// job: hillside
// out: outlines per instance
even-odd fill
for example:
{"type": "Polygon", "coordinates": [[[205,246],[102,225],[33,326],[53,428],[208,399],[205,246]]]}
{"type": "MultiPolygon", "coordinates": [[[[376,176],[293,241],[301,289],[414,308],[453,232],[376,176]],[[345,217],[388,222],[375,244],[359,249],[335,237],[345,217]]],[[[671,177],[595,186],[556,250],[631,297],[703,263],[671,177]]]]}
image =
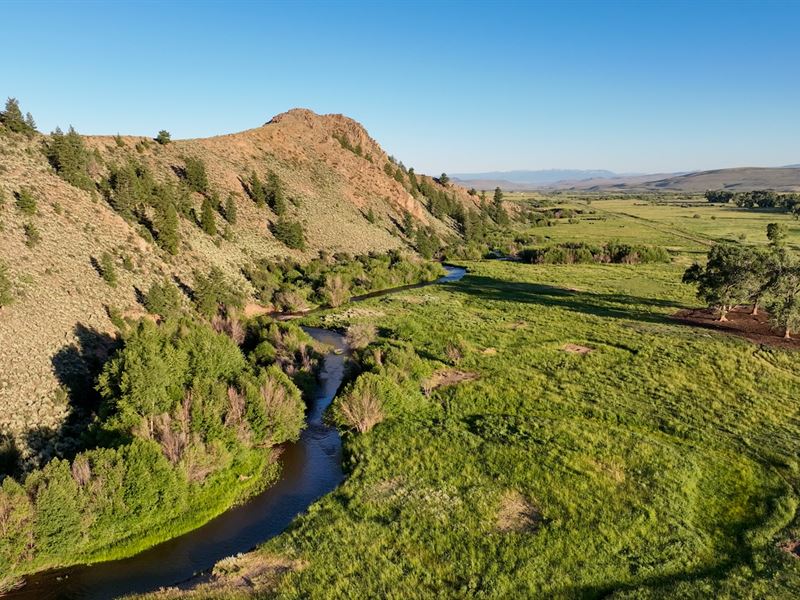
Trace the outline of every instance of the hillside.
{"type": "Polygon", "coordinates": [[[499,187],[508,191],[525,190],[548,185],[563,181],[578,181],[590,179],[600,179],[618,177],[619,175],[607,170],[553,169],[546,169],[542,170],[531,170],[497,171],[473,173],[457,173],[452,175],[453,180],[466,187],[472,187],[483,190],[499,187]]]}
{"type": "MultiPolygon", "coordinates": [[[[82,138],[91,155],[89,191],[77,188],[58,176],[41,150],[50,142],[49,136],[15,134],[0,126],[0,250],[0,259],[7,265],[15,299],[11,305],[0,308],[0,435],[12,435],[24,453],[28,447],[41,451],[44,459],[53,451],[50,442],[69,412],[68,395],[113,343],[115,328],[108,315],[114,310],[130,316],[143,315],[142,296],[152,283],[171,277],[190,295],[195,273],[218,267],[236,286],[249,294],[253,289],[240,270],[260,258],[286,256],[306,261],[321,251],[359,253],[414,248],[401,230],[406,212],[418,227],[426,227],[442,239],[457,235],[449,218],[435,219],[426,207],[427,201],[410,183],[409,175],[398,167],[358,123],[341,115],[317,115],[301,108],[277,116],[263,126],[236,134],[158,144],[148,137],[99,136],[82,138]],[[181,187],[187,157],[199,159],[206,165],[208,196],[235,203],[237,217],[235,226],[215,212],[217,235],[209,235],[185,215],[178,219],[180,243],[174,256],[153,243],[146,226],[124,218],[104,197],[103,188],[114,168],[133,162],[145,168],[156,182],[181,187]],[[286,218],[301,223],[305,231],[306,251],[292,250],[277,240],[269,228],[278,218],[268,207],[259,207],[250,199],[243,184],[253,171],[264,181],[272,173],[279,179],[287,200],[286,218]],[[36,215],[27,215],[15,206],[15,194],[27,189],[36,201],[36,215]],[[106,252],[113,260],[118,279],[114,287],[103,281],[99,264],[106,252]]],[[[463,206],[474,205],[466,191],[452,184],[445,190],[431,179],[417,175],[417,179],[438,187],[463,206]]],[[[187,192],[190,215],[200,215],[204,195],[187,192]]]]}
{"type": "Polygon", "coordinates": [[[766,168],[748,167],[702,171],[682,174],[654,174],[629,177],[603,178],[580,180],[563,181],[547,186],[554,189],[593,191],[664,191],[700,193],[710,189],[724,189],[732,191],[748,191],[766,189],[782,192],[800,191],[800,168],[789,166],[785,167],[766,168]]]}

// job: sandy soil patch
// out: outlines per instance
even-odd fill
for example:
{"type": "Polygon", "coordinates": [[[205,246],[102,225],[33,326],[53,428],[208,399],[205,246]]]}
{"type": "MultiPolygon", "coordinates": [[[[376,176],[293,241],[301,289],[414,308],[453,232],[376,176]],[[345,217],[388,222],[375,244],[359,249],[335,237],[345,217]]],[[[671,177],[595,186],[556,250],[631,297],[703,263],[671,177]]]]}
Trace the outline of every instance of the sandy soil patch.
{"type": "Polygon", "coordinates": [[[566,343],[562,348],[563,351],[576,354],[583,355],[589,354],[595,349],[588,347],[570,343],[566,343]]]}

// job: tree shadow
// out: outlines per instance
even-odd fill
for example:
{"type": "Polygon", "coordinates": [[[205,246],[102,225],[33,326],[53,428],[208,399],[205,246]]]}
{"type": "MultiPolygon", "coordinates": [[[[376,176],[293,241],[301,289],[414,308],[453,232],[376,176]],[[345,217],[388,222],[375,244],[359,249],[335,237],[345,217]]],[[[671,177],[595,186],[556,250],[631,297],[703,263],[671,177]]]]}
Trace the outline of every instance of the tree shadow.
{"type": "Polygon", "coordinates": [[[58,430],[42,427],[30,429],[26,434],[26,442],[40,460],[49,458],[54,455],[65,458],[70,458],[87,444],[86,434],[88,427],[98,410],[101,398],[95,387],[95,382],[105,363],[114,351],[119,347],[120,341],[111,335],[86,326],[78,322],[73,329],[78,342],[67,344],[51,357],[52,369],[61,386],[61,391],[57,393],[57,400],[66,403],[68,413],[58,430]]]}
{"type": "Polygon", "coordinates": [[[583,314],[600,317],[642,321],[652,323],[675,323],[669,319],[669,315],[647,309],[669,308],[673,312],[686,307],[680,303],[670,300],[635,296],[624,294],[613,294],[585,291],[578,291],[542,284],[515,282],[469,274],[456,284],[443,283],[451,290],[486,300],[514,302],[549,307],[560,308],[583,314]]]}

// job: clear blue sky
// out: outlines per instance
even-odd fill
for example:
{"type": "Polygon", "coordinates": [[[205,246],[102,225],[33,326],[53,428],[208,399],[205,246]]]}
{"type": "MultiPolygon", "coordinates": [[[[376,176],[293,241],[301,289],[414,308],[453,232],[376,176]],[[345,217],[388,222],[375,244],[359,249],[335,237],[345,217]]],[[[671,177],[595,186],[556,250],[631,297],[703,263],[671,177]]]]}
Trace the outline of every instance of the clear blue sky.
{"type": "Polygon", "coordinates": [[[800,2],[598,2],[475,2],[164,3],[28,2],[2,6],[0,26],[0,96],[17,96],[45,132],[71,123],[82,133],[153,134],[165,127],[177,138],[204,136],[251,128],[292,107],[307,107],[320,113],[341,112],[361,121],[387,151],[423,172],[558,168],[606,168],[619,171],[670,171],[748,165],[800,164],[800,2]]]}

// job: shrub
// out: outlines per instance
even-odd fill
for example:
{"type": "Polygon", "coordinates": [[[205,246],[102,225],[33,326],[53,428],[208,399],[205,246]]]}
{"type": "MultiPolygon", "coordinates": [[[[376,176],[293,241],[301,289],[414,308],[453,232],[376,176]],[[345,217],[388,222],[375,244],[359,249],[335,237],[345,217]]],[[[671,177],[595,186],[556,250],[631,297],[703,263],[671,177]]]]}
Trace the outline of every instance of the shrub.
{"type": "Polygon", "coordinates": [[[350,347],[357,350],[365,348],[377,338],[377,331],[375,325],[368,323],[356,323],[348,326],[346,334],[346,341],[350,347]]]}
{"type": "Polygon", "coordinates": [[[155,282],[151,285],[144,299],[144,304],[148,312],[159,315],[163,318],[179,315],[181,311],[181,294],[177,287],[170,280],[165,278],[161,283],[155,282]]]}
{"type": "Polygon", "coordinates": [[[165,130],[160,130],[158,134],[155,139],[156,142],[162,145],[166,145],[171,141],[171,137],[169,132],[165,130]]]}
{"type": "Polygon", "coordinates": [[[360,433],[365,433],[369,431],[376,425],[384,420],[385,416],[382,402],[377,393],[376,386],[364,385],[362,380],[368,376],[363,376],[357,380],[357,384],[336,403],[336,413],[339,424],[360,433]]]}
{"type": "Polygon", "coordinates": [[[7,306],[13,301],[12,284],[8,272],[7,266],[0,259],[0,308],[7,306]]]}
{"type": "Polygon", "coordinates": [[[115,263],[114,259],[110,253],[104,252],[102,255],[99,263],[100,273],[104,281],[111,287],[116,287],[117,283],[117,276],[115,263]]]}
{"type": "Polygon", "coordinates": [[[189,156],[184,158],[185,165],[184,170],[184,176],[186,183],[190,189],[196,192],[203,193],[208,192],[208,180],[205,165],[201,159],[189,156]]]}
{"type": "Polygon", "coordinates": [[[38,229],[35,224],[31,222],[28,222],[23,225],[23,229],[26,237],[25,244],[30,248],[32,248],[40,243],[41,239],[41,236],[38,229]]]}
{"type": "Polygon", "coordinates": [[[74,186],[86,190],[94,189],[94,184],[89,174],[89,168],[91,157],[85,146],[83,139],[71,126],[66,135],[58,127],[52,134],[49,142],[45,148],[45,153],[50,163],[60,177],[74,186]]]}
{"type": "Polygon", "coordinates": [[[275,237],[289,248],[301,250],[305,250],[305,237],[304,230],[301,223],[285,218],[281,218],[272,225],[272,232],[275,237]]]}
{"type": "Polygon", "coordinates": [[[19,211],[26,215],[31,216],[35,215],[37,212],[37,203],[31,191],[26,188],[21,188],[16,194],[16,205],[19,211]]]}

